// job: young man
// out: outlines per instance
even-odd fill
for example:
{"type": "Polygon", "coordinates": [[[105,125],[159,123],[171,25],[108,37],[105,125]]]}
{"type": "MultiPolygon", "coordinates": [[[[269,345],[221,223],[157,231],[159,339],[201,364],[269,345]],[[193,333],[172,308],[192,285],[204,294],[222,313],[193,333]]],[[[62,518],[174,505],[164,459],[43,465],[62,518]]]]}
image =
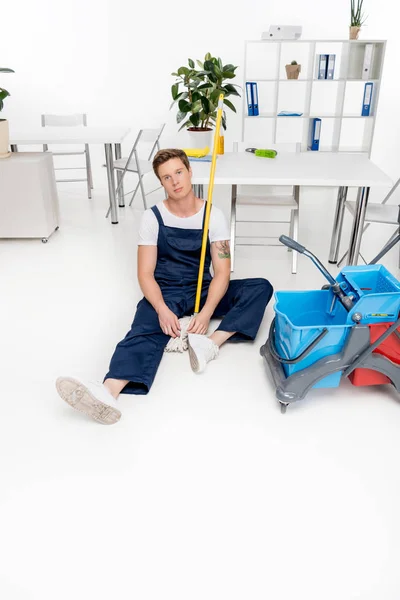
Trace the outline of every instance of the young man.
{"type": "MultiPolygon", "coordinates": [[[[186,154],[177,148],[158,151],[153,162],[153,170],[167,193],[167,198],[144,213],[140,226],[138,254],[138,279],[144,298],[140,301],[130,330],[116,348],[111,360],[109,370],[103,383],[88,383],[67,377],[58,378],[56,384],[60,396],[74,408],[105,424],[116,423],[121,416],[116,400],[121,392],[133,394],[147,394],[151,387],[168,341],[180,335],[180,318],[194,312],[205,212],[205,202],[194,195],[191,182],[192,171],[186,154]]],[[[214,206],[211,211],[200,310],[187,327],[190,363],[194,373],[202,372],[210,360],[217,358],[221,346],[227,341],[254,340],[273,291],[271,284],[267,280],[260,278],[230,281],[230,256],[228,227],[222,212],[214,206]],[[222,318],[220,325],[212,335],[206,336],[211,317],[222,318]],[[212,264],[214,276],[209,273],[212,264]]]]}

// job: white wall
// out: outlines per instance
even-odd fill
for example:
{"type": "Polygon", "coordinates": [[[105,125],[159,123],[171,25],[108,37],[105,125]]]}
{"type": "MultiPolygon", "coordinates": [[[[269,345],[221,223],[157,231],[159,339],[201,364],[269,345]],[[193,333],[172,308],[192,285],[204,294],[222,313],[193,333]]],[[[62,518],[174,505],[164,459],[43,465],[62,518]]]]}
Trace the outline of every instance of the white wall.
{"type": "MultiPolygon", "coordinates": [[[[13,95],[7,99],[3,115],[20,130],[24,125],[38,125],[41,112],[87,111],[90,124],[113,123],[125,124],[135,129],[168,121],[167,135],[172,135],[176,130],[174,110],[169,113],[171,77],[170,73],[186,62],[188,57],[202,58],[207,50],[228,62],[243,66],[244,39],[258,39],[271,23],[302,24],[304,38],[347,38],[350,0],[337,0],[333,3],[322,0],[287,0],[278,3],[271,0],[246,0],[235,9],[233,0],[221,0],[210,3],[183,2],[179,0],[144,2],[133,0],[70,0],[62,4],[53,0],[21,0],[15,3],[7,2],[2,8],[2,34],[0,38],[0,66],[15,68],[16,74],[0,76],[0,81],[13,95]]],[[[400,128],[398,66],[400,43],[398,32],[398,5],[395,0],[385,0],[383,10],[381,2],[367,0],[366,8],[369,18],[360,38],[388,39],[388,44],[372,158],[393,177],[400,176],[400,128]]],[[[229,112],[226,144],[240,136],[240,117],[229,112]]],[[[242,72],[239,68],[236,83],[242,84],[242,72]]],[[[239,115],[242,106],[238,101],[239,115]]]]}

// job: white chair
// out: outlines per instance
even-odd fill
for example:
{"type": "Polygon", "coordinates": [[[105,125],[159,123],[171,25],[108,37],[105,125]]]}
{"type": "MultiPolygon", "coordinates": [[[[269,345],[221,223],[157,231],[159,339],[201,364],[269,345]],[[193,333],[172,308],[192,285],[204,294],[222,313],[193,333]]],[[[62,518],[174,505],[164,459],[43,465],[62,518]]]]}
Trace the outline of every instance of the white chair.
{"type": "MultiPolygon", "coordinates": [[[[140,130],[128,157],[121,158],[114,161],[114,169],[119,172],[118,183],[116,193],[118,194],[123,185],[124,178],[127,172],[137,174],[138,180],[129,205],[130,207],[140,186],[144,208],[147,209],[146,196],[161,188],[161,184],[146,194],[144,189],[143,178],[146,174],[153,171],[152,164],[153,154],[160,149],[159,141],[164,128],[166,124],[162,124],[158,129],[144,129],[140,130]],[[146,158],[140,158],[140,153],[143,157],[144,151],[146,158]]],[[[109,208],[106,217],[108,217],[110,210],[109,208]]]]}
{"type": "MultiPolygon", "coordinates": [[[[363,230],[363,234],[371,224],[395,225],[399,225],[398,220],[399,210],[398,205],[388,205],[387,202],[400,184],[400,177],[381,203],[369,203],[367,206],[365,216],[365,225],[363,230]]],[[[345,207],[352,215],[354,217],[356,209],[356,201],[345,201],[345,207]]],[[[385,245],[389,244],[398,234],[398,229],[396,229],[385,245]]],[[[342,263],[347,255],[347,251],[338,262],[338,268],[342,263]]],[[[360,256],[365,263],[367,262],[360,251],[360,256]]],[[[399,254],[399,268],[400,266],[400,252],[399,254]]],[[[339,232],[339,240],[341,235],[341,230],[339,232]]],[[[340,228],[342,229],[343,225],[343,221],[340,228]]]]}
{"type": "MultiPolygon", "coordinates": [[[[277,239],[284,232],[280,231],[274,236],[263,235],[259,236],[253,235],[237,235],[236,230],[237,224],[248,223],[252,224],[261,223],[265,224],[288,225],[290,237],[297,241],[298,237],[299,207],[299,186],[269,186],[255,185],[253,186],[238,186],[236,202],[237,206],[237,212],[231,225],[232,236],[231,241],[231,252],[235,253],[235,246],[282,246],[277,239]],[[248,218],[237,218],[241,211],[240,207],[243,207],[243,217],[246,217],[246,213],[254,212],[253,208],[246,211],[249,207],[262,207],[261,211],[266,218],[254,220],[248,218]],[[287,219],[278,216],[278,221],[267,217],[278,210],[283,212],[290,211],[287,219]],[[276,239],[275,243],[267,242],[276,239]]],[[[289,152],[300,152],[301,143],[279,143],[267,145],[272,149],[277,150],[278,154],[289,152]]],[[[250,147],[257,147],[257,144],[239,142],[234,144],[235,150],[244,151],[250,147]]],[[[292,252],[292,274],[297,272],[297,252],[292,252]]],[[[255,160],[276,160],[278,159],[256,158],[255,160]]]]}
{"type": "MultiPolygon", "coordinates": [[[[93,183],[89,145],[85,143],[84,150],[80,151],[72,151],[52,152],[53,156],[85,155],[85,167],[55,167],[55,171],[64,170],[77,170],[86,169],[86,178],[76,179],[57,179],[56,182],[81,182],[85,181],[87,185],[88,198],[91,199],[91,191],[93,188],[93,183]]],[[[81,114],[64,115],[42,114],[41,117],[41,121],[42,127],[58,127],[87,126],[87,114],[81,114]]],[[[43,148],[44,152],[48,151],[48,145],[44,143],[43,148]]]]}

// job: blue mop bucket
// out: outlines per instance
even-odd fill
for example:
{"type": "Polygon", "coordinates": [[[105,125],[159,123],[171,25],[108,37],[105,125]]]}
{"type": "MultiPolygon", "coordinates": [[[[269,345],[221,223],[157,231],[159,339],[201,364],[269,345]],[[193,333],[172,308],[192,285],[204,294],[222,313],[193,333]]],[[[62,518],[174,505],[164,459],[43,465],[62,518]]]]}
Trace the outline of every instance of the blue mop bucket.
{"type": "Polygon", "coordinates": [[[352,266],[344,268],[337,277],[338,282],[346,294],[352,293],[356,299],[355,306],[349,314],[349,319],[355,311],[362,315],[361,323],[370,324],[384,322],[393,322],[398,318],[400,310],[400,283],[383,265],[377,264],[372,265],[352,266]]]}
{"type": "MultiPolygon", "coordinates": [[[[282,364],[287,377],[310,366],[322,358],[341,352],[351,328],[354,324],[345,308],[334,296],[331,290],[315,290],[313,291],[283,291],[275,292],[275,328],[274,343],[276,352],[284,359],[295,359],[305,353],[305,357],[293,364],[282,364]]],[[[323,378],[312,387],[318,388],[329,388],[338,386],[341,378],[341,372],[339,371],[323,378]]]]}

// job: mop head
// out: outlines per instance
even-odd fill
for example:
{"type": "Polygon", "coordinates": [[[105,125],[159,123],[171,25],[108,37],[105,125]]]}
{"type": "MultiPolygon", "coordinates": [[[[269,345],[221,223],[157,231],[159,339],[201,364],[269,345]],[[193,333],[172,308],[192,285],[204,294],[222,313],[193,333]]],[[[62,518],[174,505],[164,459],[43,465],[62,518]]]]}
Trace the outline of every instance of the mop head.
{"type": "Polygon", "coordinates": [[[179,320],[181,329],[181,333],[180,337],[174,338],[171,337],[166,347],[165,348],[165,352],[178,352],[182,353],[188,349],[188,336],[187,329],[192,319],[191,315],[180,319],[179,320]]]}
{"type": "Polygon", "coordinates": [[[193,148],[189,148],[183,149],[183,150],[188,157],[192,157],[199,158],[205,157],[209,152],[210,150],[208,146],[202,149],[193,148]]]}
{"type": "Polygon", "coordinates": [[[277,151],[269,149],[258,149],[254,151],[255,156],[269,158],[275,158],[277,154],[277,151]]]}

